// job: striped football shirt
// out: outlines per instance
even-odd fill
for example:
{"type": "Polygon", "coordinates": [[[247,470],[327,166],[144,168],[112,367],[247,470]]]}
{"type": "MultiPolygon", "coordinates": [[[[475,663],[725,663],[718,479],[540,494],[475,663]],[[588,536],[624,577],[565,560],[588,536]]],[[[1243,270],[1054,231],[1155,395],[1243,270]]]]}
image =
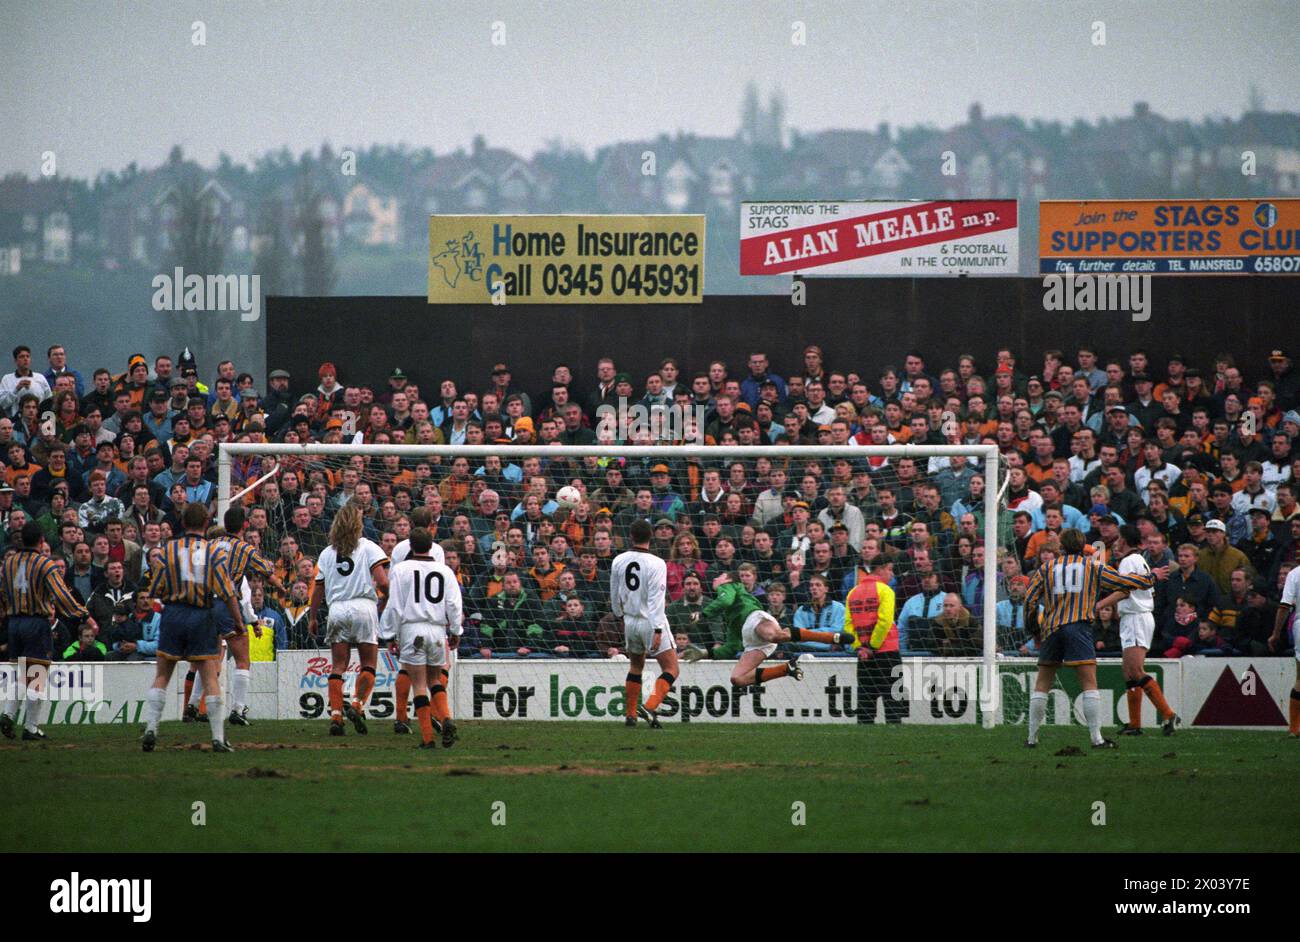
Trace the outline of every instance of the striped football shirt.
{"type": "Polygon", "coordinates": [[[179,603],[208,609],[218,600],[223,600],[237,596],[230,575],[226,553],[217,553],[209,540],[189,535],[170,540],[162,546],[163,557],[161,565],[152,570],[148,591],[150,596],[165,603],[179,603]]]}
{"type": "Polygon", "coordinates": [[[0,606],[10,616],[47,617],[55,613],[70,619],[79,620],[88,617],[88,610],[78,601],[64,581],[53,561],[35,550],[25,549],[6,555],[0,563],[0,606]]]}
{"type": "Polygon", "coordinates": [[[1114,568],[1079,554],[1067,554],[1059,557],[1047,566],[1040,566],[1031,577],[1025,601],[1026,609],[1033,610],[1041,603],[1045,609],[1041,629],[1044,636],[1067,624],[1093,621],[1100,588],[1110,591],[1123,589],[1138,590],[1149,588],[1155,582],[1152,573],[1124,575],[1114,568]]]}

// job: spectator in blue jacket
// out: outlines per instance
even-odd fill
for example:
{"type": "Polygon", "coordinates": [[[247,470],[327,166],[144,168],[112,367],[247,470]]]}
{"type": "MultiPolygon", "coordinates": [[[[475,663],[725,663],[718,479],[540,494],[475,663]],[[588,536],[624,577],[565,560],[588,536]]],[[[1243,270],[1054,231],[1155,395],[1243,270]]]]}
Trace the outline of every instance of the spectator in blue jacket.
{"type": "Polygon", "coordinates": [[[924,649],[928,642],[924,639],[934,637],[929,627],[930,620],[942,616],[944,593],[940,588],[938,572],[931,571],[921,576],[921,590],[906,600],[896,619],[899,635],[900,652],[904,656],[931,655],[932,651],[924,649]],[[919,633],[913,633],[914,621],[919,633]]]}
{"type": "Polygon", "coordinates": [[[123,600],[117,604],[109,637],[113,646],[107,658],[114,661],[129,661],[152,660],[156,658],[157,653],[161,615],[154,610],[152,601],[145,592],[137,592],[130,601],[123,600]]]}
{"type": "MultiPolygon", "coordinates": [[[[810,598],[808,602],[797,607],[793,617],[793,624],[795,628],[819,631],[836,632],[843,631],[845,619],[845,608],[843,604],[830,598],[829,583],[826,577],[820,574],[815,574],[809,578],[809,588],[810,598]]],[[[813,652],[830,652],[834,647],[826,643],[801,641],[797,650],[813,652]]]]}
{"type": "Polygon", "coordinates": [[[778,401],[784,401],[787,394],[785,379],[769,371],[769,362],[766,354],[762,352],[750,353],[748,364],[750,374],[741,384],[741,399],[753,409],[757,406],[763,384],[770,381],[777,387],[778,401]]]}

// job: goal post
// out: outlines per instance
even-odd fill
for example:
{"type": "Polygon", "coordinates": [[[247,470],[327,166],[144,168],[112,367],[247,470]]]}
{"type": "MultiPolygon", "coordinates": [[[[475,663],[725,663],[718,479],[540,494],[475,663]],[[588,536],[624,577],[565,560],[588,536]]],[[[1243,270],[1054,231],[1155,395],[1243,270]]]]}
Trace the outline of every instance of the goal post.
{"type": "MultiPolygon", "coordinates": [[[[368,469],[387,457],[405,469],[416,463],[433,463],[444,469],[462,457],[476,463],[495,457],[503,462],[536,458],[551,462],[595,459],[603,469],[609,462],[626,463],[656,460],[715,466],[721,461],[757,463],[765,458],[774,463],[783,462],[795,467],[813,462],[835,464],[842,459],[853,464],[876,461],[868,475],[874,480],[886,476],[880,472],[908,458],[913,462],[964,458],[983,478],[981,505],[983,558],[980,609],[978,613],[982,642],[977,658],[962,659],[979,667],[979,717],[987,729],[1000,721],[1002,694],[999,666],[997,609],[999,576],[1000,510],[999,451],[995,444],[846,446],[842,445],[611,445],[511,444],[453,445],[286,443],[231,442],[218,445],[217,515],[222,516],[234,498],[252,507],[259,491],[289,468],[302,472],[299,485],[306,500],[308,468],[342,468],[360,456],[359,464],[368,469]]],[[[274,558],[277,548],[267,546],[265,555],[274,558]]],[[[927,475],[921,474],[916,484],[927,484],[927,475]]],[[[957,659],[934,657],[926,660],[953,661],[957,659]]],[[[552,497],[560,485],[556,483],[547,496],[552,497]]],[[[901,608],[906,600],[900,596],[896,604],[901,608]]]]}

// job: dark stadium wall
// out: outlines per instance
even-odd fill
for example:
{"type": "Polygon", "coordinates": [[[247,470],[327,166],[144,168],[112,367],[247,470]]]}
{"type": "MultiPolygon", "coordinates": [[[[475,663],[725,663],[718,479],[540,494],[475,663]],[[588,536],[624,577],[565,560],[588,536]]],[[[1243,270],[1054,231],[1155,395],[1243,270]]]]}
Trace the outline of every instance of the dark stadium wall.
{"type": "Polygon", "coordinates": [[[1011,345],[1025,373],[1037,371],[1043,349],[1095,345],[1103,358],[1145,347],[1159,372],[1167,356],[1180,352],[1189,362],[1210,370],[1216,353],[1228,350],[1252,377],[1264,370],[1269,350],[1281,346],[1294,356],[1300,341],[1300,277],[1154,277],[1149,320],[1136,322],[1123,313],[1045,312],[1042,279],[820,279],[807,281],[806,304],[795,307],[787,296],[709,296],[703,305],[521,305],[457,307],[427,304],[423,297],[270,298],[267,307],[267,367],[290,369],[296,392],[315,385],[316,370],[324,359],[337,363],[342,381],[381,384],[396,365],[414,376],[427,397],[437,397],[436,382],[445,375],[483,389],[495,361],[508,361],[517,384],[532,393],[542,389],[556,363],[569,362],[584,390],[594,382],[595,361],[608,354],[633,375],[637,389],[666,356],[676,357],[687,374],[706,369],[711,358],[724,358],[733,374],[744,375],[747,353],[762,348],[780,375],[799,369],[805,344],[822,345],[829,368],[865,369],[872,388],[883,365],[898,366],[908,348],[920,349],[932,367],[954,365],[960,353],[973,353],[986,374],[998,345],[1011,345]]]}

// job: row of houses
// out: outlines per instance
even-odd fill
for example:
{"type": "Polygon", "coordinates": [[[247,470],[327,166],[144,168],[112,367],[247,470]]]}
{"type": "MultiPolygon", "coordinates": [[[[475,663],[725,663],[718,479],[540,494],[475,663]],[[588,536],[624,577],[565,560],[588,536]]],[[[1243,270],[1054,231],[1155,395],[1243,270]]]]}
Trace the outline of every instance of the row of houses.
{"type": "Polygon", "coordinates": [[[973,104],[964,123],[946,130],[923,128],[834,129],[804,134],[784,128],[780,103],[766,111],[747,106],[740,130],[730,138],[684,134],[613,144],[591,156],[542,153],[529,159],[476,138],[470,150],[426,158],[382,175],[368,174],[364,156],[347,175],[340,158],[326,152],[275,173],[229,165],[206,170],[175,149],[164,166],[84,182],[11,176],[0,182],[0,273],[32,265],[158,266],[171,256],[183,202],[197,199],[217,231],[227,257],[252,257],[269,238],[283,238],[297,252],[293,223],[304,185],[315,191],[326,244],[337,250],[423,247],[430,213],[618,212],[623,213],[703,212],[726,218],[745,198],[1091,198],[1287,196],[1300,193],[1300,115],[1262,111],[1196,124],[1162,118],[1140,102],[1127,117],[1071,126],[986,115],[973,104]],[[1253,176],[1241,172],[1247,153],[1253,157],[1253,176]]]}

